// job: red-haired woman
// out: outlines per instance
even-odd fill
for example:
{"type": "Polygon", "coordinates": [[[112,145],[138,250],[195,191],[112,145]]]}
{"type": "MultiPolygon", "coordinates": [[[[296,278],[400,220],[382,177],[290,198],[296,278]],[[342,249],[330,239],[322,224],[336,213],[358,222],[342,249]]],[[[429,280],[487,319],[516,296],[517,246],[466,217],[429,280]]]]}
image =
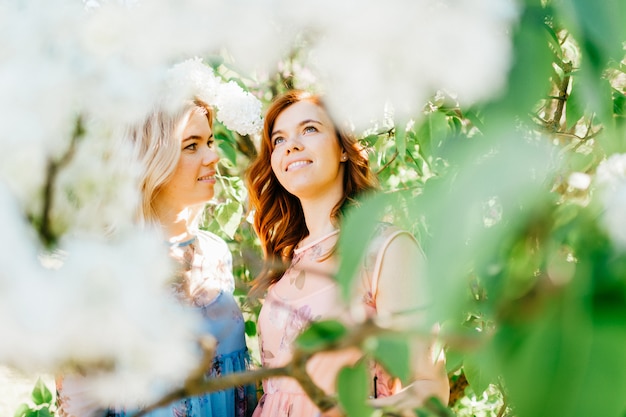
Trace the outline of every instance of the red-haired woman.
{"type": "MultiPolygon", "coordinates": [[[[335,250],[343,211],[361,194],[375,190],[378,185],[369,168],[367,157],[353,137],[340,130],[331,118],[319,97],[303,91],[293,90],[275,99],[266,112],[264,130],[259,154],[247,173],[251,205],[254,210],[254,223],[266,257],[267,267],[254,282],[253,294],[265,294],[258,322],[262,364],[268,367],[282,366],[292,359],[292,342],[312,321],[337,318],[350,321],[348,310],[339,298],[339,286],[333,278],[338,269],[339,255],[335,250]],[[279,266],[284,263],[290,265],[286,270],[279,266]]],[[[414,312],[426,303],[420,271],[423,264],[423,255],[412,235],[382,222],[368,250],[366,263],[357,280],[361,304],[368,315],[402,316],[405,322],[410,311],[414,312]]],[[[300,417],[341,415],[341,410],[335,408],[323,414],[306,395],[294,378],[280,377],[263,381],[264,394],[254,416],[269,417],[296,416],[300,417]]],[[[433,348],[431,341],[415,342],[414,356],[414,382],[405,391],[415,398],[414,406],[432,395],[446,402],[449,390],[442,353],[433,348]]],[[[336,393],[335,381],[338,371],[345,365],[354,364],[362,355],[357,349],[317,354],[307,362],[307,370],[314,382],[328,394],[336,393]]],[[[402,387],[378,367],[373,367],[372,393],[381,397],[396,394],[402,387]]]]}

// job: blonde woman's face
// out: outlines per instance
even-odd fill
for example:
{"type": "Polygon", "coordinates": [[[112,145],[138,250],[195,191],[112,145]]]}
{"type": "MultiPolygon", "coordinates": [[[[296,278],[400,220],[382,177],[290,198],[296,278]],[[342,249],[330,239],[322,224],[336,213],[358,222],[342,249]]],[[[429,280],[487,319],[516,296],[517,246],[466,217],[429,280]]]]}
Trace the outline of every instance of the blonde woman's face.
{"type": "Polygon", "coordinates": [[[213,198],[214,194],[216,167],[219,157],[215,148],[213,134],[206,115],[199,109],[192,113],[180,139],[181,152],[177,166],[174,173],[167,183],[162,186],[156,198],[161,199],[170,206],[187,207],[206,202],[213,198]]]}
{"type": "Polygon", "coordinates": [[[320,197],[327,197],[340,198],[343,194],[343,159],[345,153],[340,146],[333,123],[326,111],[311,101],[300,101],[288,107],[276,118],[270,138],[272,147],[271,162],[272,170],[283,187],[289,192],[302,200],[320,197]]]}

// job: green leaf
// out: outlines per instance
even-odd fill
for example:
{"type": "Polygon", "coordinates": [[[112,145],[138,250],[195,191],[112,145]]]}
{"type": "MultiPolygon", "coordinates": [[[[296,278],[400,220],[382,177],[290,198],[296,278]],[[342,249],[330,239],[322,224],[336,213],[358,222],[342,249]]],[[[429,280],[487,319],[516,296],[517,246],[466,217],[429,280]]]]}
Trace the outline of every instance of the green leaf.
{"type": "Polygon", "coordinates": [[[534,5],[524,9],[518,28],[514,35],[514,49],[513,66],[510,72],[508,87],[508,91],[503,102],[499,102],[496,109],[501,114],[506,113],[513,114],[521,110],[524,112],[533,107],[545,94],[550,89],[549,80],[551,75],[554,56],[549,47],[549,36],[545,29],[546,11],[539,5],[534,5]]]}
{"type": "Polygon", "coordinates": [[[406,132],[404,128],[397,123],[394,130],[395,134],[395,139],[396,147],[398,154],[400,160],[404,160],[406,153],[406,132]]]}
{"type": "Polygon", "coordinates": [[[227,159],[229,161],[235,166],[236,166],[237,152],[236,148],[232,143],[225,141],[219,141],[218,146],[222,153],[227,159]]]}
{"type": "Polygon", "coordinates": [[[443,112],[435,111],[427,115],[424,121],[418,129],[416,133],[417,138],[420,148],[420,153],[425,160],[434,155],[434,150],[440,147],[443,139],[447,134],[449,127],[447,117],[443,112]]]}
{"type": "Polygon", "coordinates": [[[563,50],[557,35],[554,30],[550,25],[544,23],[543,27],[545,28],[549,35],[549,39],[551,40],[551,43],[554,48],[559,59],[562,59],[563,55],[563,50]]]}
{"type": "Polygon", "coordinates": [[[571,128],[583,117],[585,112],[585,108],[584,104],[587,101],[581,100],[582,95],[579,89],[576,88],[575,82],[572,86],[572,90],[567,99],[566,106],[566,114],[567,126],[571,128]]]}
{"type": "Polygon", "coordinates": [[[330,343],[336,342],[348,332],[345,326],[337,321],[331,320],[313,322],[296,340],[296,344],[302,348],[311,351],[326,346],[330,343]]]}
{"type": "Polygon", "coordinates": [[[623,58],[623,41],[626,40],[626,31],[624,19],[626,15],[626,3],[622,0],[605,0],[601,2],[593,0],[572,0],[565,6],[571,9],[569,15],[573,11],[576,15],[577,23],[583,31],[579,34],[582,44],[593,44],[598,51],[600,60],[599,64],[604,65],[609,58],[617,59],[618,60],[623,58]]]}
{"type": "Polygon", "coordinates": [[[339,403],[348,416],[353,417],[364,417],[371,416],[375,410],[366,403],[368,398],[370,389],[369,379],[370,377],[367,367],[363,362],[361,362],[353,367],[345,367],[339,372],[338,379],[338,395],[339,403]]]}
{"type": "Polygon", "coordinates": [[[379,135],[375,134],[371,134],[361,139],[367,146],[374,146],[377,142],[379,139],[379,135]]]}
{"type": "Polygon", "coordinates": [[[475,358],[470,355],[464,358],[463,366],[463,370],[469,384],[472,388],[477,397],[480,397],[483,393],[489,386],[491,382],[489,378],[485,374],[481,365],[475,358]]]}
{"type": "Polygon", "coordinates": [[[387,203],[387,197],[383,194],[377,194],[363,200],[361,206],[351,208],[346,214],[343,223],[338,245],[341,261],[337,277],[337,280],[340,286],[344,300],[348,300],[352,287],[352,281],[361,265],[366,249],[387,203]]]}
{"type": "Polygon", "coordinates": [[[373,352],[376,359],[392,376],[399,377],[404,384],[408,383],[411,374],[409,340],[405,337],[389,335],[376,338],[376,347],[373,352]]]}
{"type": "Polygon", "coordinates": [[[45,385],[41,378],[38,378],[32,391],[31,396],[33,401],[36,405],[51,404],[53,396],[50,391],[45,385]]]}
{"type": "Polygon", "coordinates": [[[23,403],[19,405],[14,414],[14,417],[24,417],[30,410],[29,404],[23,403]]]}
{"type": "Polygon", "coordinates": [[[622,118],[626,117],[626,95],[616,89],[612,89],[613,105],[613,111],[615,116],[622,118]]]}
{"type": "Polygon", "coordinates": [[[230,238],[232,239],[241,221],[243,214],[243,207],[239,202],[228,199],[225,203],[218,206],[215,211],[215,217],[220,226],[221,230],[230,238]]]}
{"type": "Polygon", "coordinates": [[[463,363],[464,358],[464,354],[459,351],[451,349],[447,349],[445,354],[446,362],[446,369],[447,373],[451,373],[456,371],[460,369],[463,363]]]}
{"type": "Polygon", "coordinates": [[[37,409],[34,415],[33,413],[33,417],[53,417],[53,415],[50,411],[49,409],[44,407],[38,410],[37,409]]]}
{"type": "Polygon", "coordinates": [[[257,335],[257,327],[255,322],[251,320],[246,320],[245,323],[245,332],[248,336],[252,337],[257,335]]]}
{"type": "Polygon", "coordinates": [[[467,110],[464,115],[467,119],[471,121],[474,126],[480,131],[483,132],[485,129],[483,121],[476,111],[472,110],[467,110]]]}

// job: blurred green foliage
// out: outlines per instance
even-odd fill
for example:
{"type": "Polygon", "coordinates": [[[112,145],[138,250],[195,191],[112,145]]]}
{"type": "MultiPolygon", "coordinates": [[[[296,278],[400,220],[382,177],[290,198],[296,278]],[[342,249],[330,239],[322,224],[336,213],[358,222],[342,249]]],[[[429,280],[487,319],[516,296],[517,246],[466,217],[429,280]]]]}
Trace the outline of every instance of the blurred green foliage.
{"type": "MultiPolygon", "coordinates": [[[[614,245],[598,221],[603,210],[594,198],[593,188],[577,189],[567,182],[573,172],[593,175],[599,163],[611,154],[626,151],[626,77],[624,51],[626,36],[626,2],[619,0],[527,0],[520,4],[520,18],[512,33],[514,53],[506,90],[497,98],[465,108],[444,93],[438,93],[412,121],[392,121],[360,134],[384,191],[346,216],[340,243],[343,261],[337,278],[346,292],[364,251],[366,238],[380,218],[392,221],[416,234],[429,260],[430,291],[434,302],[429,322],[441,322],[453,394],[450,409],[459,416],[626,416],[626,255],[614,245]]],[[[245,190],[239,180],[255,153],[254,138],[242,137],[218,127],[216,134],[223,152],[222,191],[217,205],[207,211],[207,227],[223,235],[231,243],[243,302],[247,285],[261,268],[261,252],[247,219],[245,190]]],[[[223,59],[214,66],[227,78],[235,79],[267,103],[298,80],[293,68],[306,48],[305,42],[296,45],[277,73],[264,80],[240,79],[223,59]]],[[[370,415],[362,386],[363,370],[361,365],[340,374],[339,402],[354,416],[370,415]]],[[[405,346],[401,338],[380,340],[376,351],[394,374],[401,374],[405,346]]],[[[306,345],[341,336],[339,331],[306,333],[306,345]]],[[[257,306],[250,308],[248,334],[254,337],[257,306]]]]}
{"type": "Polygon", "coordinates": [[[14,413],[14,417],[50,417],[55,415],[56,407],[53,400],[53,396],[51,392],[44,383],[40,377],[36,382],[31,394],[31,403],[22,403],[14,413]]]}

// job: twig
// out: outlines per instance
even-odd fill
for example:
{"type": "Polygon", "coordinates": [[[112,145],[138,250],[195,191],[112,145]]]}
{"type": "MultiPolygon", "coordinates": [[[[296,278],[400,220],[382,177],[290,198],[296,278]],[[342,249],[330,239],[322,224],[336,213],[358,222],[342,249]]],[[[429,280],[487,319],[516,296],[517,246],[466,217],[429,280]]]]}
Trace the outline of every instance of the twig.
{"type": "Polygon", "coordinates": [[[49,159],[47,167],[47,174],[43,192],[44,195],[41,222],[39,229],[39,234],[45,246],[51,246],[55,243],[56,238],[52,230],[51,221],[51,214],[54,198],[54,187],[59,171],[71,161],[75,153],[78,140],[84,135],[85,131],[81,117],[78,117],[74,131],[68,148],[64,155],[56,161],[49,159]]]}
{"type": "Polygon", "coordinates": [[[203,381],[195,381],[187,383],[184,387],[174,390],[163,396],[162,398],[137,412],[134,417],[145,416],[150,412],[167,405],[175,401],[186,397],[203,394],[203,393],[223,390],[231,387],[251,384],[263,379],[279,376],[289,376],[289,370],[286,366],[281,368],[263,368],[242,372],[238,372],[214,378],[210,378],[203,381]]]}

